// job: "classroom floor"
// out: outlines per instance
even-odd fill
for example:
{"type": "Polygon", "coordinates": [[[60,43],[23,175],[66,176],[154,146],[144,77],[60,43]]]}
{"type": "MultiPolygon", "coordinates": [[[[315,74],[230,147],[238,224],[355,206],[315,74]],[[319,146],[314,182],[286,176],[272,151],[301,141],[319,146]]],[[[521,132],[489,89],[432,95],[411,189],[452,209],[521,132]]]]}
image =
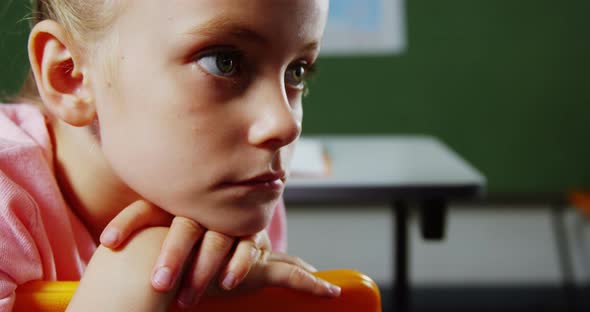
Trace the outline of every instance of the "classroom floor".
{"type": "MultiPolygon", "coordinates": [[[[441,242],[425,242],[419,235],[416,216],[412,215],[410,221],[410,278],[413,288],[412,300],[414,311],[443,311],[448,309],[456,311],[490,310],[501,311],[568,311],[590,311],[590,221],[580,216],[572,209],[567,208],[562,218],[551,205],[528,205],[456,204],[450,206],[445,240],[441,242]],[[561,225],[565,231],[556,231],[561,225]],[[564,261],[564,249],[567,253],[564,261]]],[[[289,253],[300,256],[320,269],[344,267],[355,268],[369,275],[379,284],[382,291],[384,311],[391,305],[393,255],[392,240],[392,218],[388,207],[320,207],[288,206],[289,253]]]]}

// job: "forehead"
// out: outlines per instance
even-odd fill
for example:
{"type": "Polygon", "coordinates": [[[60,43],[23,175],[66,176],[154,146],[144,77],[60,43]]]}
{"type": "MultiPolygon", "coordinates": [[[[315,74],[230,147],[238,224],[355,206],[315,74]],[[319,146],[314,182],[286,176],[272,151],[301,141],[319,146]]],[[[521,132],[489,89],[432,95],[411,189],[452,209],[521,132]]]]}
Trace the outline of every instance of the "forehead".
{"type": "Polygon", "coordinates": [[[124,20],[126,15],[132,24],[144,26],[144,31],[164,32],[168,35],[179,34],[189,34],[197,30],[206,31],[208,25],[215,25],[218,29],[220,25],[244,27],[265,35],[270,38],[274,37],[283,38],[286,34],[294,35],[300,38],[319,38],[322,33],[328,9],[328,0],[166,0],[134,0],[126,7],[126,11],[122,16],[124,20]]]}

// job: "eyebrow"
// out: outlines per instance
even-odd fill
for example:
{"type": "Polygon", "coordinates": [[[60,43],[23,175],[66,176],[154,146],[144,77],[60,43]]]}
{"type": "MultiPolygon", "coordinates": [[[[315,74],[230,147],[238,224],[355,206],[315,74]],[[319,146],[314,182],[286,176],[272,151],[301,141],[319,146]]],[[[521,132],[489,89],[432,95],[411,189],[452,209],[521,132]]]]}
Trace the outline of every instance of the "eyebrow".
{"type": "Polygon", "coordinates": [[[185,33],[189,35],[203,35],[216,36],[220,34],[228,35],[243,40],[249,40],[266,45],[270,43],[267,38],[245,26],[245,24],[239,21],[232,21],[225,18],[217,17],[192,27],[185,33]]]}
{"type": "MultiPolygon", "coordinates": [[[[189,35],[198,35],[219,36],[220,34],[227,35],[234,37],[237,39],[245,41],[252,41],[262,45],[270,46],[270,40],[266,37],[250,28],[244,23],[240,21],[229,20],[225,17],[215,17],[205,22],[192,27],[185,33],[189,35]]],[[[319,45],[318,41],[312,41],[304,46],[303,50],[306,51],[314,50],[318,49],[319,45]]]]}

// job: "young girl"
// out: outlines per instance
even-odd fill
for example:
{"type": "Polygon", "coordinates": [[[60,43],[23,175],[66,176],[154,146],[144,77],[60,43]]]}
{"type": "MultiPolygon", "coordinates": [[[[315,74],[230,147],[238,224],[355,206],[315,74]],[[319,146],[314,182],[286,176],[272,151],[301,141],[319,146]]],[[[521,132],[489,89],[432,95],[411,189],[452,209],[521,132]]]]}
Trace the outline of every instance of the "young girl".
{"type": "MultiPolygon", "coordinates": [[[[165,310],[178,291],[182,307],[194,306],[215,274],[223,288],[278,286],[291,287],[322,295],[338,295],[339,289],[311,276],[309,266],[297,258],[271,251],[266,229],[272,241],[280,241],[282,206],[275,212],[286,181],[293,145],[300,132],[302,113],[301,101],[305,76],[316,59],[327,13],[328,0],[180,0],[108,1],[43,0],[33,4],[35,24],[29,36],[29,56],[41,110],[29,105],[4,105],[0,110],[0,311],[11,311],[16,287],[31,280],[82,280],[69,308],[84,311],[165,310]],[[117,251],[97,246],[99,235],[111,221],[100,240],[117,251]],[[171,217],[163,211],[175,216],[170,231],[158,225],[170,225],[171,217]]],[[[31,92],[24,95],[33,101],[31,92]]]]}

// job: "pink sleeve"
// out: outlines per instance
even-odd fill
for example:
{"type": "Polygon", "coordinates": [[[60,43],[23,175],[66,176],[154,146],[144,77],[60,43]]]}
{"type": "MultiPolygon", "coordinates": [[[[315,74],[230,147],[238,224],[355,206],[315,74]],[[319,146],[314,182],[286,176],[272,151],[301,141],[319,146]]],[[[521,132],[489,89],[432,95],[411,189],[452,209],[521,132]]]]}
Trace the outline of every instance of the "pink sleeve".
{"type": "Polygon", "coordinates": [[[286,211],[284,203],[282,197],[274,211],[273,216],[269,225],[267,228],[268,234],[270,238],[272,247],[274,251],[286,252],[287,246],[287,242],[286,215],[286,211]]]}
{"type": "Polygon", "coordinates": [[[43,278],[43,267],[41,257],[31,233],[37,231],[43,227],[36,205],[32,198],[4,175],[0,168],[0,295],[0,312],[6,312],[11,311],[14,304],[16,286],[32,280],[38,280],[43,278]]]}

